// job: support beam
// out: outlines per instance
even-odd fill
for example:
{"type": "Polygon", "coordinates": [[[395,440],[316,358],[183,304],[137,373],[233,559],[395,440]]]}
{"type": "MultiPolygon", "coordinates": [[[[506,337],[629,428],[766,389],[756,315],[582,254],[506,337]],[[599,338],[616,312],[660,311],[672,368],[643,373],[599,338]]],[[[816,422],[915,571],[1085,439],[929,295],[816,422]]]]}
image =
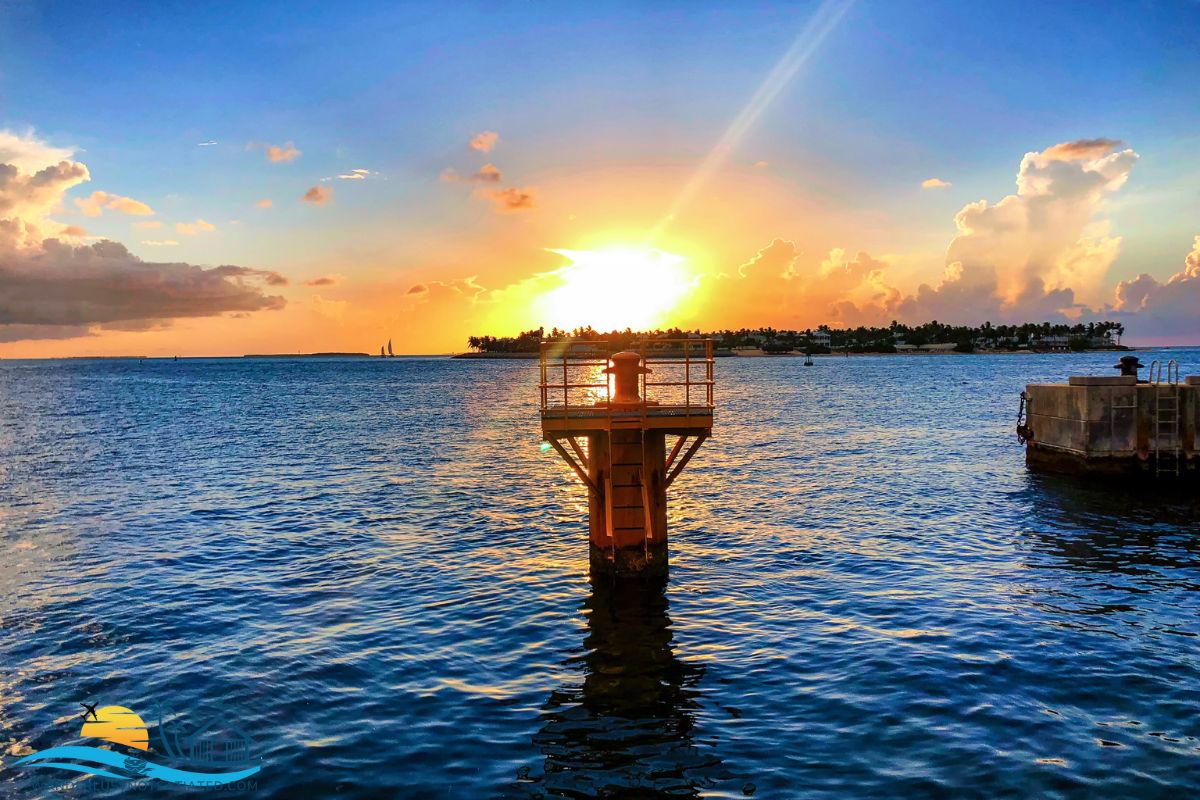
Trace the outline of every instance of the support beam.
{"type": "Polygon", "coordinates": [[[703,442],[708,438],[707,434],[702,433],[693,441],[682,457],[679,464],[670,472],[665,482],[665,487],[669,488],[676,478],[682,471],[703,442]]]}
{"type": "Polygon", "coordinates": [[[574,471],[583,483],[593,492],[597,491],[596,486],[588,475],[572,457],[556,438],[548,436],[547,440],[574,471]]]}
{"type": "Polygon", "coordinates": [[[679,435],[665,463],[665,470],[669,472],[676,458],[688,437],[687,435],[679,435]]]}
{"type": "Polygon", "coordinates": [[[589,471],[589,464],[588,455],[585,455],[578,443],[575,436],[569,436],[568,439],[577,457],[582,468],[585,472],[589,471]]]}

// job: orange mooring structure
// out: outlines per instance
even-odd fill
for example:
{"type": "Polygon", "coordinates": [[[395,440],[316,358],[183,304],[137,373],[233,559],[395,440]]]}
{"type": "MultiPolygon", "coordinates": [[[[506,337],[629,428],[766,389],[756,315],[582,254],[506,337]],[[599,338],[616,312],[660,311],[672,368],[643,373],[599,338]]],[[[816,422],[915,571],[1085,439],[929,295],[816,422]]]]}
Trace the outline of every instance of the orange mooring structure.
{"type": "Polygon", "coordinates": [[[631,350],[610,354],[606,341],[541,342],[540,371],[542,434],[589,490],[590,563],[593,573],[662,575],[667,571],[667,491],[711,432],[714,412],[713,344],[706,339],[649,339],[631,350]],[[674,437],[668,454],[668,437],[674,437]]]}

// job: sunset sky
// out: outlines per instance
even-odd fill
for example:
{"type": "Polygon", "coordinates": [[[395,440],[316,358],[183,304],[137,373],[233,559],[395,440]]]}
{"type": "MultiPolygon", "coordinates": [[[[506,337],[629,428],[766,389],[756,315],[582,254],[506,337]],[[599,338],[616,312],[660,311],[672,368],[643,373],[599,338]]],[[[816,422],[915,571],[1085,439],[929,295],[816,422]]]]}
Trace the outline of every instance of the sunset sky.
{"type": "Polygon", "coordinates": [[[469,334],[505,335],[538,326],[799,327],[937,320],[962,323],[1120,319],[1133,343],[1200,343],[1200,3],[1095,3],[836,2],[530,4],[254,3],[233,11],[202,4],[0,4],[0,357],[79,355],[238,355],[252,352],[375,351],[390,338],[402,354],[461,351],[469,334]]]}

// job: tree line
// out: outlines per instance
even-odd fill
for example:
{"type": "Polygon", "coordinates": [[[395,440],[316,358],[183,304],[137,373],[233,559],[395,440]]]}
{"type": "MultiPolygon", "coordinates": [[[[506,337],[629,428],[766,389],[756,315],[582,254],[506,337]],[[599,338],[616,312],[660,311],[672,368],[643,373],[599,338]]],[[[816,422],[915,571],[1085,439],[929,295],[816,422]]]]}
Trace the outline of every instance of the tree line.
{"type": "Polygon", "coordinates": [[[769,327],[719,330],[705,333],[672,328],[664,330],[600,332],[589,326],[569,330],[535,328],[510,337],[468,336],[468,345],[474,351],[492,353],[537,353],[541,341],[583,340],[600,342],[608,349],[624,349],[647,339],[712,338],[723,349],[760,348],[768,353],[802,351],[816,353],[836,351],[889,353],[912,348],[919,349],[934,345],[952,345],[957,353],[984,350],[1119,348],[1126,328],[1121,323],[1108,321],[1070,324],[1045,322],[1014,325],[994,325],[988,321],[979,326],[946,325],[935,320],[920,325],[910,326],[894,321],[887,327],[833,328],[827,325],[803,330],[781,330],[769,327]]]}

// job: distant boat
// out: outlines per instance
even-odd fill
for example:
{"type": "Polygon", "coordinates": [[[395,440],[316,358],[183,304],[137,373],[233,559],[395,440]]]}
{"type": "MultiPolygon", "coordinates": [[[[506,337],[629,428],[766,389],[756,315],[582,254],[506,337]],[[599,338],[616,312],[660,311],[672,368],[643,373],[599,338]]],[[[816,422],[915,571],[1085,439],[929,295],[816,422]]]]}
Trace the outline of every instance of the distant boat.
{"type": "Polygon", "coordinates": [[[392,349],[392,342],[389,338],[387,345],[387,357],[395,357],[392,349]]]}
{"type": "Polygon", "coordinates": [[[385,357],[384,346],[381,345],[380,352],[380,357],[385,357]]]}

